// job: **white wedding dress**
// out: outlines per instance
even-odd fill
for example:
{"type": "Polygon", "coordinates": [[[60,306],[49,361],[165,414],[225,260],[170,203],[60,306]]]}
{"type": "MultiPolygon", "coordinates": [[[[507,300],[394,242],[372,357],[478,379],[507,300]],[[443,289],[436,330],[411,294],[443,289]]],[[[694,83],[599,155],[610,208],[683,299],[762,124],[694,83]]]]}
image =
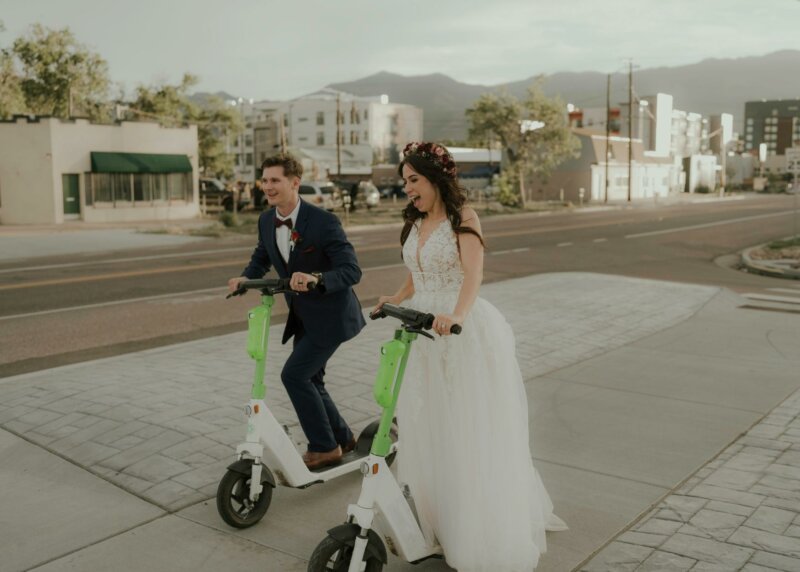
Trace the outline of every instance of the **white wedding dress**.
{"type": "MultiPolygon", "coordinates": [[[[463,332],[459,336],[438,337],[435,342],[420,336],[412,349],[397,409],[401,444],[398,460],[398,480],[410,487],[426,538],[441,545],[448,564],[460,572],[531,572],[546,549],[545,530],[564,530],[567,526],[553,514],[553,505],[533,464],[530,453],[527,399],[515,353],[515,341],[512,329],[497,308],[478,297],[463,325],[463,332]]],[[[412,275],[415,294],[401,305],[434,314],[453,313],[463,279],[455,235],[447,219],[433,230],[420,250],[418,228],[412,228],[403,249],[403,258],[412,275]]]]}

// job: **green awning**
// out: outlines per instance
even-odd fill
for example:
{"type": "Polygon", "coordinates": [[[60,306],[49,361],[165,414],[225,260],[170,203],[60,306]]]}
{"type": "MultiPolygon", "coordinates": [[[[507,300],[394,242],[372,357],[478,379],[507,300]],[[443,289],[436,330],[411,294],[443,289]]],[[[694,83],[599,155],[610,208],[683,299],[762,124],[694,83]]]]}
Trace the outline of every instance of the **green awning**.
{"type": "Polygon", "coordinates": [[[91,152],[91,168],[93,173],[175,173],[192,172],[192,165],[187,155],[165,154],[126,153],[118,152],[91,152]]]}

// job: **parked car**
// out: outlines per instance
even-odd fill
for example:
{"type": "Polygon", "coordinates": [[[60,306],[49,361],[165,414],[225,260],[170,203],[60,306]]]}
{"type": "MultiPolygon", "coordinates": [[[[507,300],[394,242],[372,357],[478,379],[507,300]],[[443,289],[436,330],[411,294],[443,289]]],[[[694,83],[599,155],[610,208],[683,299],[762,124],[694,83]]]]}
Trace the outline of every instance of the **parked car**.
{"type": "MultiPolygon", "coordinates": [[[[208,204],[217,203],[221,205],[226,211],[233,211],[233,199],[234,193],[225,186],[219,179],[213,178],[200,178],[199,182],[201,202],[204,196],[208,204]]],[[[240,211],[249,206],[249,198],[243,197],[240,193],[237,205],[237,210],[240,211]]]]}
{"type": "Polygon", "coordinates": [[[364,182],[359,183],[358,197],[365,202],[367,208],[370,209],[379,205],[381,196],[380,192],[372,182],[364,181],[364,182]]]}
{"type": "Polygon", "coordinates": [[[300,197],[308,202],[326,210],[331,211],[342,206],[341,195],[340,191],[332,182],[326,181],[320,181],[318,182],[305,182],[301,183],[299,191],[300,197]]]}
{"type": "Polygon", "coordinates": [[[395,196],[401,199],[404,199],[406,195],[405,192],[403,182],[399,182],[385,187],[380,190],[381,196],[387,198],[391,198],[395,196]]]}

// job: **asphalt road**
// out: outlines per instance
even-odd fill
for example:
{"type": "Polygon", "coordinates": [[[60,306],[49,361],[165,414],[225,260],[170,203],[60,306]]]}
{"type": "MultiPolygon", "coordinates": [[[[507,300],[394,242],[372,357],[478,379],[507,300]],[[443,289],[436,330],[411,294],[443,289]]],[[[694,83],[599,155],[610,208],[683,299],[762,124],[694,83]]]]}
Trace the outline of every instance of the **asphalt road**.
{"type": "MultiPolygon", "coordinates": [[[[239,274],[248,261],[256,237],[236,236],[171,247],[19,260],[0,264],[0,377],[244,329],[246,309],[255,304],[255,297],[224,300],[226,279],[239,274]]],[[[570,213],[484,217],[482,223],[488,246],[485,268],[485,282],[545,272],[584,271],[723,286],[739,292],[755,292],[788,286],[785,280],[750,275],[732,268],[736,253],[746,247],[793,233],[792,199],[784,196],[759,196],[740,200],[661,206],[645,205],[629,208],[570,213]]],[[[399,249],[399,226],[351,230],[349,235],[356,248],[365,275],[356,290],[364,305],[369,305],[380,295],[394,292],[404,275],[399,249]]],[[[281,302],[276,307],[276,321],[287,311],[281,302]]]]}

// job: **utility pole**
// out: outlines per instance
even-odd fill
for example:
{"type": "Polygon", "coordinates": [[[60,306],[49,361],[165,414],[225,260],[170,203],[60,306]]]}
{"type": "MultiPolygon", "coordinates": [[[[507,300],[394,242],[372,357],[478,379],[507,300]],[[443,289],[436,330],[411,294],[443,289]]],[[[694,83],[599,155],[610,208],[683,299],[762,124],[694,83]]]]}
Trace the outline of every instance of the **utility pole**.
{"type": "Polygon", "coordinates": [[[341,126],[341,114],[340,110],[341,104],[341,93],[337,94],[336,117],[336,143],[337,165],[337,178],[341,180],[341,126]]]}
{"type": "Polygon", "coordinates": [[[628,186],[627,201],[631,203],[632,191],[632,159],[633,155],[632,150],[632,129],[633,93],[633,69],[632,58],[629,62],[629,72],[628,119],[628,137],[629,141],[628,150],[628,186]]]}
{"type": "Polygon", "coordinates": [[[285,120],[286,122],[285,114],[281,113],[279,117],[280,147],[280,151],[282,154],[286,152],[286,143],[285,120]]]}
{"type": "Polygon", "coordinates": [[[605,178],[604,199],[604,203],[608,203],[609,179],[609,150],[610,128],[610,115],[611,117],[610,106],[611,80],[611,74],[608,74],[607,79],[607,89],[606,112],[606,127],[605,162],[605,178]]]}

